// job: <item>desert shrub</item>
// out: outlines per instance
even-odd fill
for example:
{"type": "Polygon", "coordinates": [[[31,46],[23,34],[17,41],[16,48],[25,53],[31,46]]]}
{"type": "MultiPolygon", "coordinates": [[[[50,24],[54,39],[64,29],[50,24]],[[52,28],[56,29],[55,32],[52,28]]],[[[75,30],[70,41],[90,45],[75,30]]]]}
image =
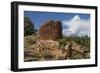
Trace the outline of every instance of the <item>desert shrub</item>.
{"type": "Polygon", "coordinates": [[[42,52],[42,57],[47,60],[51,60],[53,57],[54,56],[50,54],[49,50],[46,50],[42,52]]]}
{"type": "Polygon", "coordinates": [[[84,57],[85,59],[89,59],[90,57],[90,53],[84,53],[84,57]]]}
{"type": "Polygon", "coordinates": [[[72,54],[73,55],[69,58],[72,59],[84,59],[84,55],[75,51],[73,51],[72,54]]]}
{"type": "Polygon", "coordinates": [[[30,37],[26,37],[24,38],[24,42],[26,42],[27,44],[34,45],[32,44],[36,43],[36,39],[33,37],[32,37],[28,36],[30,37]]]}
{"type": "Polygon", "coordinates": [[[66,39],[67,42],[73,41],[87,48],[90,48],[90,36],[89,38],[86,34],[86,36],[63,36],[63,39],[66,39]]]}
{"type": "Polygon", "coordinates": [[[61,48],[64,48],[65,46],[67,41],[65,41],[67,40],[63,38],[58,40],[59,44],[60,49],[61,48]]]}
{"type": "Polygon", "coordinates": [[[41,58],[41,55],[37,54],[34,54],[34,58],[38,59],[37,60],[41,58]]]}

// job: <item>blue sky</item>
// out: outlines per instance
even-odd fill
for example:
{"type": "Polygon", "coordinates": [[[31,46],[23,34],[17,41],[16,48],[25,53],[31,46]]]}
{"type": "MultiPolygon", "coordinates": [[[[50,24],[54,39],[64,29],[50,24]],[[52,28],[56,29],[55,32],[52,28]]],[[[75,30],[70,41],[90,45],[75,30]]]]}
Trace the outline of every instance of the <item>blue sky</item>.
{"type": "MultiPolygon", "coordinates": [[[[84,26],[86,24],[86,26],[91,25],[86,23],[91,22],[90,21],[90,14],[75,13],[65,13],[51,12],[42,12],[28,11],[24,11],[24,16],[29,17],[31,19],[32,23],[34,23],[36,29],[40,29],[38,28],[44,23],[49,20],[60,20],[62,22],[63,30],[63,34],[67,33],[65,34],[67,35],[76,34],[78,33],[74,33],[71,31],[83,31],[83,28],[82,29],[82,30],[78,28],[80,27],[77,26],[77,23],[79,25],[83,24],[84,26]],[[68,33],[70,34],[67,34],[68,33]]],[[[85,32],[86,36],[87,34],[88,33],[88,36],[90,31],[85,31],[87,32],[86,34],[85,32]]],[[[84,27],[83,26],[79,26],[81,27],[84,27]]]]}

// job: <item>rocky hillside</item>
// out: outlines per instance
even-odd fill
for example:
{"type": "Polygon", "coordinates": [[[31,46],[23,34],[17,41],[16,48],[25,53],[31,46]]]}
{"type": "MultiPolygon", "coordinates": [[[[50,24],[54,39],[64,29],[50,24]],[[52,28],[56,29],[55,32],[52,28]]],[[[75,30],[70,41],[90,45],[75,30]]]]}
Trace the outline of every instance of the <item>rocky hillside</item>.
{"type": "Polygon", "coordinates": [[[25,57],[24,61],[36,61],[51,60],[58,60],[73,59],[86,59],[90,58],[90,54],[89,49],[82,46],[77,43],[73,42],[75,41],[67,42],[67,40],[65,46],[61,45],[59,41],[49,40],[40,40],[36,37],[33,35],[26,37],[23,39],[25,40],[24,43],[25,44],[24,49],[25,47],[24,53],[24,57],[25,57]]]}
{"type": "Polygon", "coordinates": [[[86,36],[87,37],[63,37],[62,32],[62,25],[60,21],[53,21],[51,20],[47,22],[42,25],[38,31],[38,33],[36,34],[32,32],[30,36],[30,33],[29,35],[25,35],[24,38],[24,60],[25,62],[36,61],[41,61],[56,60],[65,60],[72,59],[70,60],[75,59],[89,59],[90,57],[89,40],[87,39],[90,39],[86,36]]]}

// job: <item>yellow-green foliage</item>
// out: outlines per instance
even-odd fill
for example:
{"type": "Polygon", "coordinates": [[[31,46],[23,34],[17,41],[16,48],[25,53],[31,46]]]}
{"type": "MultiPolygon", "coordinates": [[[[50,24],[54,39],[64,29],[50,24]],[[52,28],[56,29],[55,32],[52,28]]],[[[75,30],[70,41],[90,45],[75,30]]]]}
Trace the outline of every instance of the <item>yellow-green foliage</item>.
{"type": "Polygon", "coordinates": [[[86,36],[78,37],[80,36],[74,36],[64,37],[63,35],[63,39],[67,39],[65,40],[69,42],[72,41],[73,41],[87,48],[90,48],[90,37],[86,36]]]}

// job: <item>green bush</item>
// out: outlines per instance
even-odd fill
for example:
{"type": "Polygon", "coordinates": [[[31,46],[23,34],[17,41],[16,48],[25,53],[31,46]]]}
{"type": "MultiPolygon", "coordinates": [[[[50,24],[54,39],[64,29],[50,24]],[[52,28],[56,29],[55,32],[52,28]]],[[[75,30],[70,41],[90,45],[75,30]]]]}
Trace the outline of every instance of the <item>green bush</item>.
{"type": "Polygon", "coordinates": [[[34,25],[30,19],[31,18],[25,17],[24,18],[24,36],[29,35],[31,35],[37,31],[34,29],[34,25]]]}
{"type": "Polygon", "coordinates": [[[60,49],[61,48],[65,48],[66,42],[67,42],[65,38],[60,39],[58,40],[59,44],[60,49]]]}
{"type": "Polygon", "coordinates": [[[63,37],[62,39],[66,39],[67,42],[73,41],[87,48],[90,48],[90,36],[89,38],[86,34],[86,36],[81,36],[83,37],[77,36],[66,36],[68,37],[64,36],[63,37]]]}

